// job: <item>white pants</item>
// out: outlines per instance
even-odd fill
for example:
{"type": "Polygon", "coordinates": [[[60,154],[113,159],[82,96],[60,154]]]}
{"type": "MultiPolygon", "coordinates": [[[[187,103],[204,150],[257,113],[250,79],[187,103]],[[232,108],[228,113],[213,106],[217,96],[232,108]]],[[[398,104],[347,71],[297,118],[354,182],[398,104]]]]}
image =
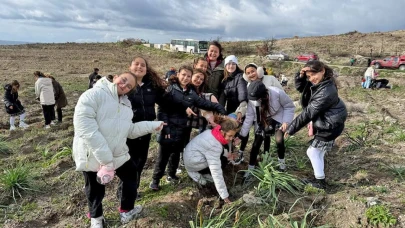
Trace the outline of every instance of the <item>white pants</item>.
{"type": "Polygon", "coordinates": [[[310,146],[307,150],[307,154],[310,160],[314,171],[314,175],[316,179],[325,179],[324,166],[324,157],[326,152],[314,147],[310,146]]]}

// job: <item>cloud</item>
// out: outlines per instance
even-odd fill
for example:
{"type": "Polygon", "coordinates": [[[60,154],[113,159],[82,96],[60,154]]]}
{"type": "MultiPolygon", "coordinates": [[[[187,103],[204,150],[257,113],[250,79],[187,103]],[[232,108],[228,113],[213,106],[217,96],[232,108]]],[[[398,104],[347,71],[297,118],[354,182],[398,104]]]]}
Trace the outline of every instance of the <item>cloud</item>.
{"type": "Polygon", "coordinates": [[[57,1],[33,0],[3,0],[0,4],[0,26],[4,31],[1,39],[34,41],[38,42],[95,41],[114,41],[118,38],[134,37],[148,39],[154,42],[168,42],[172,38],[186,38],[209,39],[219,37],[229,40],[234,39],[260,39],[272,37],[280,38],[284,37],[335,34],[356,30],[363,32],[396,30],[405,28],[405,22],[402,11],[405,5],[404,1],[388,0],[384,2],[373,0],[366,1],[356,0],[327,1],[323,0],[228,0],[219,1],[211,0],[200,1],[180,0],[176,1],[168,0],[122,0],[118,1],[106,0],[93,1],[85,0],[80,1],[72,0],[57,1]]]}

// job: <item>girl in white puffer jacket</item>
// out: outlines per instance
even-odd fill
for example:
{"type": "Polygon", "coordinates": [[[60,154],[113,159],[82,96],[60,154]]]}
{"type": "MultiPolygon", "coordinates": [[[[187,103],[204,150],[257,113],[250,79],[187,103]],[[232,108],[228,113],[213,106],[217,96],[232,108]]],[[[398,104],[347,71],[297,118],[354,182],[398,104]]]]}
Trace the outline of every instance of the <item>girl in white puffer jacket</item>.
{"type": "Polygon", "coordinates": [[[220,196],[226,203],[230,203],[228,191],[223,177],[221,159],[221,155],[225,156],[228,160],[232,160],[232,154],[226,151],[224,152],[224,146],[229,144],[234,137],[238,129],[239,124],[234,120],[227,117],[222,117],[216,116],[215,122],[219,124],[211,130],[207,130],[198,135],[189,142],[184,151],[184,161],[185,167],[190,177],[196,182],[200,184],[205,185],[207,181],[213,181],[220,196]]]}
{"type": "Polygon", "coordinates": [[[115,75],[112,83],[105,78],[100,79],[94,86],[93,89],[85,91],[80,97],[75,108],[73,123],[74,123],[73,156],[76,166],[76,171],[82,171],[85,179],[85,191],[89,207],[89,214],[91,218],[91,227],[103,227],[103,219],[102,202],[105,192],[105,184],[111,181],[116,173],[123,183],[120,210],[121,223],[127,223],[143,210],[140,205],[134,206],[135,200],[137,196],[137,185],[136,164],[130,160],[129,150],[126,142],[127,138],[133,139],[147,134],[160,131],[163,126],[163,122],[159,121],[145,121],[132,123],[133,113],[130,102],[125,94],[129,93],[136,85],[136,78],[131,72],[115,75]]]}

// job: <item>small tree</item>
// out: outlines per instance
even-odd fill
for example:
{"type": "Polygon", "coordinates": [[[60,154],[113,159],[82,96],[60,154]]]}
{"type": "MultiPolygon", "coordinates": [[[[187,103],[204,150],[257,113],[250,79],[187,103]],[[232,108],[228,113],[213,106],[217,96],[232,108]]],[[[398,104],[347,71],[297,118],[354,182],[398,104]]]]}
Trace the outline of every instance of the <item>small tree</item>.
{"type": "Polygon", "coordinates": [[[258,55],[263,56],[264,56],[270,53],[274,48],[276,40],[273,36],[272,38],[268,38],[262,41],[262,45],[256,45],[256,50],[257,48],[258,55]]]}

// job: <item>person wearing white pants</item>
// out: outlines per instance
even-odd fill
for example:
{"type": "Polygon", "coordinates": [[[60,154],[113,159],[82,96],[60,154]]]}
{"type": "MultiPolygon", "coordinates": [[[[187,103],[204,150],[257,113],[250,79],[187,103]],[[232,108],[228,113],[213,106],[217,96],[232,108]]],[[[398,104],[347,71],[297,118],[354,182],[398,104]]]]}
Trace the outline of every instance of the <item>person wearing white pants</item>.
{"type": "Polygon", "coordinates": [[[337,87],[335,83],[333,70],[331,68],[319,61],[309,61],[295,77],[295,87],[302,94],[301,103],[303,110],[290,124],[285,134],[285,138],[294,134],[312,121],[312,131],[313,138],[310,146],[307,150],[307,154],[310,159],[314,172],[315,178],[304,182],[316,188],[325,189],[326,185],[324,169],[324,155],[331,150],[334,144],[334,140],[343,132],[344,126],[347,116],[347,112],[345,104],[338,96],[337,87]]]}

